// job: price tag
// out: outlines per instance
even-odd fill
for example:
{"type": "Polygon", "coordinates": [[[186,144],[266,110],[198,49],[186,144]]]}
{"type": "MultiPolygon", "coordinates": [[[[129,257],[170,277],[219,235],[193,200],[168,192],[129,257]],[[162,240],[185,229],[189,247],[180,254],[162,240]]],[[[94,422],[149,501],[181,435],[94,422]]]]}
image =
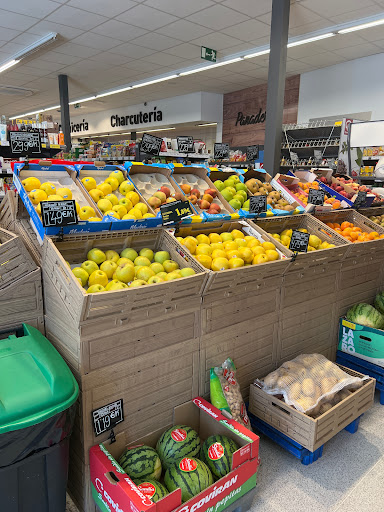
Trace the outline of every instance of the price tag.
{"type": "Polygon", "coordinates": [[[42,222],[44,227],[60,227],[68,225],[73,225],[78,223],[76,208],[74,200],[67,200],[63,201],[45,201],[41,202],[41,210],[42,222]]]}
{"type": "Polygon", "coordinates": [[[10,131],[9,134],[10,135],[11,151],[15,154],[23,154],[28,155],[33,154],[37,154],[41,153],[41,140],[40,133],[35,132],[10,131]]]}
{"type": "Polygon", "coordinates": [[[140,152],[143,153],[158,156],[160,152],[163,139],[161,138],[144,132],[140,146],[140,152]]]}
{"type": "Polygon", "coordinates": [[[214,158],[215,160],[220,159],[228,160],[229,158],[229,144],[227,143],[215,143],[214,146],[214,158]]]}
{"type": "Polygon", "coordinates": [[[194,151],[194,142],[193,137],[189,136],[178,136],[177,139],[178,151],[182,153],[193,153],[194,151]]]}
{"type": "Polygon", "coordinates": [[[160,212],[162,217],[162,221],[163,225],[167,225],[172,224],[178,222],[187,217],[188,217],[194,214],[188,201],[177,200],[160,206],[160,212]]]}
{"type": "Polygon", "coordinates": [[[250,202],[249,213],[258,215],[259,214],[267,211],[267,196],[265,195],[262,195],[258,196],[251,196],[249,199],[250,202]]]}
{"type": "Polygon", "coordinates": [[[325,193],[323,190],[309,189],[308,196],[308,203],[319,206],[322,206],[324,203],[325,193]]]}
{"type": "Polygon", "coordinates": [[[116,425],[124,420],[123,405],[123,399],[119,399],[119,400],[104,406],[92,411],[93,426],[96,436],[98,436],[107,431],[113,429],[116,425]]]}
{"type": "Polygon", "coordinates": [[[295,164],[297,164],[299,162],[299,158],[297,153],[293,152],[290,153],[292,163],[295,164]]]}
{"type": "Polygon", "coordinates": [[[365,206],[366,202],[367,192],[365,191],[358,191],[357,197],[355,198],[354,203],[354,208],[360,208],[365,206]]]}
{"type": "Polygon", "coordinates": [[[259,152],[259,147],[258,145],[255,145],[251,146],[247,146],[246,151],[246,155],[247,161],[252,161],[258,158],[259,152]]]}
{"type": "Polygon", "coordinates": [[[294,230],[293,229],[292,234],[291,241],[289,247],[290,250],[294,252],[307,252],[308,245],[310,236],[309,233],[304,233],[300,231],[294,230]]]}

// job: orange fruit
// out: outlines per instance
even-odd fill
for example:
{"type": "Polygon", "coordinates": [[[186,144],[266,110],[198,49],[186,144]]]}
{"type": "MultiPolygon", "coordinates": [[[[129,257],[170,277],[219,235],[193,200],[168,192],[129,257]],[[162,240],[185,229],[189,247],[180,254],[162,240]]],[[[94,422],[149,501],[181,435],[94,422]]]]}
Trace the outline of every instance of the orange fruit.
{"type": "Polygon", "coordinates": [[[350,236],[353,241],[357,240],[359,235],[358,234],[357,232],[352,231],[350,234],[350,236]]]}
{"type": "Polygon", "coordinates": [[[329,222],[330,223],[326,223],[326,225],[332,229],[334,229],[334,224],[329,222]]]}
{"type": "Polygon", "coordinates": [[[354,226],[352,225],[348,222],[344,221],[341,225],[340,227],[343,231],[347,228],[351,226],[352,227],[354,226]]]}
{"type": "Polygon", "coordinates": [[[348,227],[344,229],[343,232],[343,236],[349,235],[347,236],[349,236],[352,230],[352,228],[348,227]]]}
{"type": "Polygon", "coordinates": [[[339,201],[335,201],[332,205],[332,209],[336,209],[340,208],[341,202],[339,201]]]}

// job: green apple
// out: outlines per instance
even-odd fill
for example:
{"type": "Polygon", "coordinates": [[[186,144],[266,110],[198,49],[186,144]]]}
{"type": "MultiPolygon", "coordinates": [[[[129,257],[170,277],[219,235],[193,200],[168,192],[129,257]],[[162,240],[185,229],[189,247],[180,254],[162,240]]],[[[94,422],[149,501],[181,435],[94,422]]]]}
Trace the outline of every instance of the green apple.
{"type": "Polygon", "coordinates": [[[134,266],[134,264],[132,260],[125,257],[123,257],[118,259],[117,264],[118,266],[123,264],[126,263],[130,264],[133,268],[134,266]]]}
{"type": "Polygon", "coordinates": [[[136,287],[145,285],[149,284],[146,281],[137,279],[133,281],[129,284],[129,287],[136,287]]]}
{"type": "Polygon", "coordinates": [[[125,207],[128,213],[133,207],[133,205],[131,201],[131,200],[125,197],[119,200],[119,205],[121,205],[125,207]]]}
{"type": "Polygon", "coordinates": [[[182,277],[186,277],[191,276],[196,274],[196,272],[192,269],[193,268],[188,267],[180,269],[180,273],[182,277]]]}
{"type": "Polygon", "coordinates": [[[105,260],[100,266],[100,270],[106,273],[109,280],[110,279],[111,279],[118,266],[116,262],[109,260],[105,260]]]}
{"type": "Polygon", "coordinates": [[[135,276],[135,271],[133,266],[127,263],[118,266],[114,274],[113,275],[113,279],[116,279],[125,283],[130,283],[128,282],[134,281],[133,280],[135,276]]]}
{"type": "Polygon", "coordinates": [[[230,206],[236,210],[239,210],[241,207],[241,202],[237,199],[233,199],[229,201],[230,206]]]}
{"type": "Polygon", "coordinates": [[[225,200],[229,202],[231,199],[232,201],[233,196],[232,192],[228,189],[224,189],[221,193],[225,200]]]}
{"type": "Polygon", "coordinates": [[[98,284],[94,284],[88,288],[86,293],[96,293],[106,291],[106,290],[103,286],[98,284]]]}
{"type": "Polygon", "coordinates": [[[123,195],[125,196],[129,191],[134,191],[135,189],[134,185],[130,182],[130,181],[126,180],[122,182],[119,187],[119,192],[123,195]]]}
{"type": "Polygon", "coordinates": [[[242,206],[242,204],[243,204],[245,200],[241,194],[235,194],[235,195],[232,200],[238,200],[242,206]]]}
{"type": "Polygon", "coordinates": [[[155,275],[161,278],[161,279],[165,280],[165,279],[167,275],[167,273],[165,272],[160,272],[155,275]]]}
{"type": "Polygon", "coordinates": [[[133,261],[138,257],[138,254],[134,249],[130,248],[126,248],[120,253],[120,257],[123,258],[127,258],[133,261]]]}
{"type": "Polygon", "coordinates": [[[87,259],[93,261],[98,265],[99,265],[107,259],[105,253],[99,249],[97,248],[92,248],[87,254],[87,259]]]}
{"type": "Polygon", "coordinates": [[[167,260],[163,262],[164,271],[165,270],[168,274],[178,269],[179,269],[179,267],[178,263],[172,260],[167,260]]]}
{"type": "Polygon", "coordinates": [[[170,260],[170,255],[168,251],[159,251],[155,253],[154,257],[154,261],[158,263],[163,264],[165,260],[170,260]]]}
{"type": "Polygon", "coordinates": [[[135,258],[134,263],[135,266],[145,266],[149,267],[151,263],[151,262],[147,257],[143,256],[139,256],[135,258]]]}
{"type": "Polygon", "coordinates": [[[91,260],[86,260],[81,264],[81,268],[82,268],[87,271],[88,275],[92,274],[94,271],[99,269],[98,265],[93,261],[91,260]]]}
{"type": "Polygon", "coordinates": [[[87,283],[89,276],[88,272],[84,269],[80,267],[76,267],[72,269],[73,274],[78,278],[82,280],[81,281],[82,286],[85,286],[87,283]]]}
{"type": "Polygon", "coordinates": [[[118,290],[126,288],[128,288],[128,285],[116,279],[112,279],[108,284],[105,289],[106,289],[106,291],[118,290]]]}
{"type": "Polygon", "coordinates": [[[164,279],[167,281],[175,280],[176,279],[180,279],[181,277],[181,275],[177,272],[173,271],[173,272],[168,273],[166,278],[164,279]]]}
{"type": "Polygon", "coordinates": [[[111,193],[112,194],[107,194],[105,197],[105,199],[109,200],[112,204],[112,206],[115,206],[119,204],[119,200],[115,194],[111,193]]]}
{"type": "Polygon", "coordinates": [[[146,266],[139,266],[137,271],[136,274],[137,279],[148,281],[149,278],[154,276],[156,275],[155,273],[150,267],[146,266]]]}
{"type": "Polygon", "coordinates": [[[233,175],[229,178],[235,182],[235,184],[236,184],[240,182],[240,180],[239,176],[235,175],[233,175]]]}
{"type": "Polygon", "coordinates": [[[108,284],[108,277],[106,273],[104,271],[100,270],[95,270],[89,277],[89,284],[90,286],[98,284],[104,287],[108,284]]]}
{"type": "Polygon", "coordinates": [[[117,263],[120,257],[118,253],[116,251],[112,250],[107,250],[105,253],[107,261],[108,260],[113,261],[116,263],[117,263]]]}
{"type": "Polygon", "coordinates": [[[157,262],[153,262],[155,263],[151,263],[150,267],[157,275],[160,272],[164,272],[164,268],[162,264],[157,262]]]}
{"type": "Polygon", "coordinates": [[[224,181],[224,186],[227,187],[234,187],[235,185],[235,181],[232,176],[231,178],[228,179],[224,181]]]}
{"type": "Polygon", "coordinates": [[[214,183],[214,186],[220,191],[222,191],[225,187],[224,182],[220,180],[216,180],[214,183]]]}
{"type": "Polygon", "coordinates": [[[142,250],[141,248],[139,255],[147,258],[151,261],[153,260],[154,254],[152,250],[148,248],[143,248],[142,250]]]}
{"type": "Polygon", "coordinates": [[[109,174],[109,177],[113,177],[114,178],[118,180],[119,186],[125,179],[123,174],[122,171],[118,170],[115,170],[109,174]]]}
{"type": "Polygon", "coordinates": [[[238,191],[237,191],[236,195],[241,195],[243,197],[244,201],[247,200],[248,196],[246,191],[242,190],[238,191]]]}
{"type": "Polygon", "coordinates": [[[148,284],[156,284],[162,282],[164,282],[164,279],[163,279],[157,275],[150,277],[148,281],[148,284]]]}
{"type": "Polygon", "coordinates": [[[247,187],[244,183],[238,182],[240,183],[236,183],[235,187],[236,191],[238,191],[242,190],[246,192],[247,192],[247,187]]]}

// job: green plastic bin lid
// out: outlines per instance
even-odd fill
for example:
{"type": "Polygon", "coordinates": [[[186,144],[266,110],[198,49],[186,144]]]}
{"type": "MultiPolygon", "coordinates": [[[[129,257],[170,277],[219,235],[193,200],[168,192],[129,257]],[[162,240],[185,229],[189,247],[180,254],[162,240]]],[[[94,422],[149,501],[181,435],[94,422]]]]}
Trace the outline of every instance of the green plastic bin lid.
{"type": "Polygon", "coordinates": [[[76,401],[79,391],[77,382],[61,356],[46,338],[36,329],[24,323],[17,335],[12,334],[8,338],[0,340],[0,434],[25,428],[38,424],[69,408],[76,401]]]}

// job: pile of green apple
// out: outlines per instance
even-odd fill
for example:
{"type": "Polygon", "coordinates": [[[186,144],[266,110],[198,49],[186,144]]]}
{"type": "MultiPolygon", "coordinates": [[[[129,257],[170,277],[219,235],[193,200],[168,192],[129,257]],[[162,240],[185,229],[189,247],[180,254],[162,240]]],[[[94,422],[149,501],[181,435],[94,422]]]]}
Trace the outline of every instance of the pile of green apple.
{"type": "Polygon", "coordinates": [[[148,248],[143,248],[138,252],[132,248],[126,248],[119,253],[113,250],[103,251],[97,248],[93,248],[87,254],[87,260],[71,270],[81,285],[89,293],[103,292],[160,283],[194,275],[196,272],[190,267],[180,269],[178,263],[170,259],[169,251],[161,251],[155,252],[148,248]]]}
{"type": "Polygon", "coordinates": [[[248,199],[247,188],[245,184],[241,182],[237,175],[231,175],[228,179],[224,181],[220,180],[216,180],[214,183],[215,187],[220,191],[222,195],[235,211],[241,209],[248,199]]]}

